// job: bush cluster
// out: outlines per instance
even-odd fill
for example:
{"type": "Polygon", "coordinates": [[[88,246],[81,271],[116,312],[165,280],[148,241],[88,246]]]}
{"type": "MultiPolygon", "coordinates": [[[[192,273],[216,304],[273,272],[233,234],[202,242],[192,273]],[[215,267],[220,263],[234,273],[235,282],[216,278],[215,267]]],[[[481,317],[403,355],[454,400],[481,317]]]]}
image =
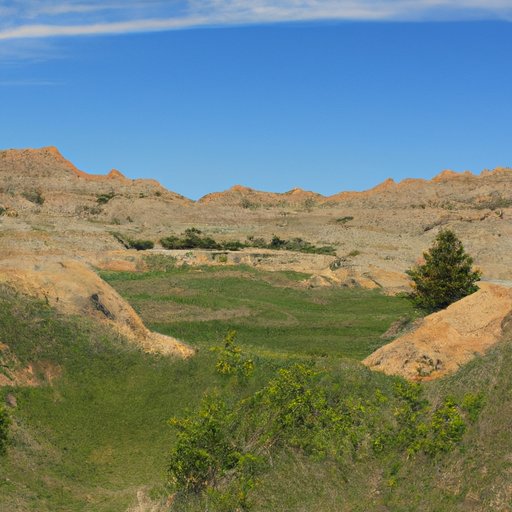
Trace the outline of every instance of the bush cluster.
{"type": "Polygon", "coordinates": [[[154,247],[154,242],[150,241],[151,240],[133,239],[129,239],[127,240],[128,248],[132,248],[138,250],[138,251],[143,250],[153,249],[154,247]]]}
{"type": "Polygon", "coordinates": [[[299,252],[308,253],[320,254],[335,255],[336,253],[335,249],[330,246],[326,246],[318,247],[298,237],[287,240],[282,239],[275,235],[274,235],[270,243],[265,247],[272,249],[281,249],[299,252]]]}
{"type": "MultiPolygon", "coordinates": [[[[326,460],[347,467],[370,457],[399,461],[418,455],[433,459],[453,449],[461,443],[469,421],[474,421],[482,405],[481,400],[474,395],[464,397],[460,404],[453,397],[445,397],[438,406],[433,407],[424,396],[420,385],[398,380],[394,390],[386,394],[378,389],[364,395],[355,391],[350,394],[340,392],[340,385],[331,375],[316,368],[313,363],[297,363],[278,369],[272,378],[258,390],[242,398],[232,392],[207,396],[199,410],[185,418],[173,418],[170,422],[177,430],[177,443],[172,451],[168,468],[170,482],[178,494],[178,499],[186,500],[190,493],[207,496],[213,510],[249,510],[251,493],[258,479],[278,454],[288,450],[295,450],[307,457],[326,460]]],[[[223,375],[235,375],[240,372],[248,377],[252,374],[253,364],[234,343],[234,333],[229,333],[220,349],[216,369],[223,375]]]]}
{"type": "Polygon", "coordinates": [[[288,240],[282,239],[275,235],[269,242],[262,238],[256,238],[251,236],[244,242],[237,240],[221,242],[217,242],[212,238],[205,235],[198,229],[193,227],[188,229],[180,236],[169,236],[160,240],[161,245],[166,249],[202,249],[225,250],[236,251],[245,248],[259,248],[279,250],[287,250],[308,253],[335,255],[335,248],[328,246],[318,247],[300,238],[295,238],[288,240]]]}
{"type": "Polygon", "coordinates": [[[166,237],[160,240],[161,245],[166,249],[223,249],[223,246],[210,237],[204,235],[201,230],[194,227],[192,227],[185,230],[185,231],[181,237],[173,236],[166,237]]]}
{"type": "Polygon", "coordinates": [[[118,241],[127,249],[146,250],[154,248],[154,242],[148,240],[138,239],[134,239],[126,237],[120,233],[114,231],[112,234],[114,238],[118,241]]]}
{"type": "Polygon", "coordinates": [[[112,192],[97,195],[96,200],[99,205],[103,205],[108,203],[114,196],[115,198],[115,192],[111,191],[112,192]]]}
{"type": "Polygon", "coordinates": [[[21,194],[24,198],[33,203],[40,206],[44,204],[45,200],[45,199],[42,195],[41,191],[37,190],[34,190],[30,191],[26,191],[21,194]]]}
{"type": "Polygon", "coordinates": [[[236,377],[239,383],[245,383],[252,374],[254,370],[254,363],[251,359],[243,355],[241,349],[236,342],[236,331],[230,330],[225,337],[223,346],[213,349],[218,352],[218,358],[215,367],[218,373],[222,375],[231,375],[236,377]]]}

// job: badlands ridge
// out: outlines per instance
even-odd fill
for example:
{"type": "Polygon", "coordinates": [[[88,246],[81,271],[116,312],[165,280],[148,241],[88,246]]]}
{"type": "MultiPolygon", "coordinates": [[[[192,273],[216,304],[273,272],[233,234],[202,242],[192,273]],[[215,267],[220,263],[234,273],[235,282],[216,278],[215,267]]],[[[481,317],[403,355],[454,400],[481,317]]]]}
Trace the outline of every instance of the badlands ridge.
{"type": "Polygon", "coordinates": [[[328,197],[296,188],[286,193],[266,193],[237,185],[224,192],[208,194],[196,202],[166,189],[154,180],[130,180],[114,169],[105,175],[88,174],[76,168],[53,147],[0,151],[0,281],[25,293],[42,298],[68,314],[86,314],[108,324],[147,350],[188,357],[194,351],[179,341],[148,331],[133,309],[95,273],[92,269],[144,270],[146,253],[125,249],[113,232],[129,238],[153,240],[158,246],[151,252],[175,256],[178,263],[224,265],[243,263],[268,270],[292,269],[312,275],[301,285],[379,288],[390,294],[409,288],[405,270],[415,263],[442,227],[454,229],[484,275],[481,291],[424,320],[419,326],[379,350],[365,361],[370,367],[414,379],[433,378],[449,373],[496,342],[508,327],[512,308],[512,293],[506,286],[512,279],[512,169],[501,168],[476,174],[445,171],[431,180],[409,179],[397,183],[390,179],[366,192],[340,192],[328,197]],[[274,234],[285,239],[299,237],[316,245],[330,245],[336,249],[336,256],[253,249],[238,251],[163,251],[157,243],[160,238],[179,234],[193,225],[218,241],[243,240],[250,236],[269,240],[274,234]]]}

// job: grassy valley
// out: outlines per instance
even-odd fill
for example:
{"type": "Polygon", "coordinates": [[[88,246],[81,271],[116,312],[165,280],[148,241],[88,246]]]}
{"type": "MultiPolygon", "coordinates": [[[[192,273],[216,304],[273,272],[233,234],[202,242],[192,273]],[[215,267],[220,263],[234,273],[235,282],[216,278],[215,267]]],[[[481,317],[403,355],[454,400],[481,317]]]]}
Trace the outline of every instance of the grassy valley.
{"type": "Polygon", "coordinates": [[[136,308],[149,327],[182,339],[199,348],[198,355],[186,361],[145,354],[111,331],[85,319],[62,317],[43,303],[31,301],[3,288],[0,303],[0,338],[10,349],[2,353],[10,368],[18,371],[31,363],[39,386],[2,388],[16,397],[17,407],[10,409],[14,422],[7,454],[1,461],[0,510],[55,511],[165,511],[235,510],[232,499],[240,485],[235,466],[222,477],[218,492],[183,495],[167,484],[171,452],[179,447],[178,431],[167,423],[171,417],[199,422],[207,395],[225,403],[226,418],[208,417],[221,422],[233,445],[256,452],[262,463],[251,478],[243,510],[410,511],[509,510],[511,492],[507,475],[512,466],[506,455],[512,451],[506,425],[512,412],[511,379],[512,352],[509,343],[500,344],[484,358],[477,359],[454,376],[412,388],[400,379],[369,371],[357,361],[385,342],[380,336],[396,319],[413,314],[407,300],[370,291],[327,288],[303,289],[299,274],[260,272],[247,267],[169,269],[164,272],[102,274],[136,308]],[[288,431],[268,444],[265,432],[282,420],[281,412],[290,405],[286,393],[275,403],[272,390],[299,367],[312,374],[301,380],[299,396],[313,397],[306,410],[319,412],[294,418],[288,431]],[[242,385],[214,370],[220,353],[209,349],[220,346],[229,329],[235,329],[242,354],[254,362],[254,374],[242,385]],[[465,425],[459,434],[435,424],[449,395],[457,405],[451,410],[465,425]],[[332,419],[326,423],[317,420],[323,414],[332,419]],[[137,493],[146,496],[137,506],[137,493]]]}

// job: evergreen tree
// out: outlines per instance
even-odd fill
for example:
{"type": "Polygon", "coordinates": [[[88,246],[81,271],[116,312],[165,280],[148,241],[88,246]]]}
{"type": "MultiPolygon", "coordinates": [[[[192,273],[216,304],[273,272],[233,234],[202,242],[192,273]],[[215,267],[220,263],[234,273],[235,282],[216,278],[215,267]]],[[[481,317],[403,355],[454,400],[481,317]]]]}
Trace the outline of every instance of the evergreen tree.
{"type": "Polygon", "coordinates": [[[413,291],[410,296],[416,306],[428,312],[433,312],[445,308],[454,302],[477,291],[476,282],[481,278],[481,272],[472,269],[473,259],[465,251],[461,242],[453,231],[446,229],[438,234],[432,247],[423,254],[425,262],[410,269],[406,272],[413,281],[413,291]]]}

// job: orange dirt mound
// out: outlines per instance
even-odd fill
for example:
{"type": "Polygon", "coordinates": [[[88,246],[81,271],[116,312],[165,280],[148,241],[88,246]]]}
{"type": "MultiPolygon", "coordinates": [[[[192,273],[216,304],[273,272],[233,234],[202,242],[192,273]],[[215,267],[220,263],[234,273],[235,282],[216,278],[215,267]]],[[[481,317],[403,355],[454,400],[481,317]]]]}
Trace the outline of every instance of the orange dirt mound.
{"type": "Polygon", "coordinates": [[[478,354],[482,354],[501,339],[505,327],[512,317],[512,289],[487,283],[481,283],[479,291],[453,304],[444,310],[427,316],[417,329],[404,335],[382,347],[365,359],[363,363],[372,369],[381,371],[388,374],[396,374],[412,380],[430,380],[455,372],[462,365],[468,362],[478,354]]]}
{"type": "Polygon", "coordinates": [[[24,294],[44,299],[52,306],[67,314],[87,316],[108,324],[130,340],[140,345],[145,351],[187,357],[193,355],[194,350],[178,340],[148,330],[132,307],[111,287],[86,265],[76,260],[55,258],[27,258],[22,261],[18,260],[5,260],[0,263],[0,280],[24,294]]]}

